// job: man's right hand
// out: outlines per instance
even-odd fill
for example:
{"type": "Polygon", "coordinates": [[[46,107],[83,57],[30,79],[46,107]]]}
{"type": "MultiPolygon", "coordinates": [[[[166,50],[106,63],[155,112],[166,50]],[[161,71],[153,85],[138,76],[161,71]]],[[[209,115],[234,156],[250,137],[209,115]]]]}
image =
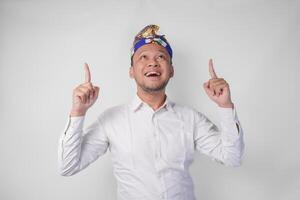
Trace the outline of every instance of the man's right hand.
{"type": "Polygon", "coordinates": [[[80,116],[84,116],[89,108],[94,104],[98,97],[99,91],[99,87],[95,86],[92,85],[91,80],[91,76],[88,64],[86,62],[84,67],[85,73],[85,82],[76,87],[73,91],[73,95],[72,102],[73,100],[72,107],[70,114],[71,117],[80,116]]]}

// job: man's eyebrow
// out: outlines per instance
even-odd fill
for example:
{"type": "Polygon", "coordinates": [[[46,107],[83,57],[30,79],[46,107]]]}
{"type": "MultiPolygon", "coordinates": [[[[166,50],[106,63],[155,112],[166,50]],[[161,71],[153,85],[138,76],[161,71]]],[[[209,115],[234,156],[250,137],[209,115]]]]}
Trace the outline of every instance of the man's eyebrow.
{"type": "Polygon", "coordinates": [[[163,53],[166,54],[168,54],[166,52],[162,50],[158,50],[158,51],[163,53]]]}

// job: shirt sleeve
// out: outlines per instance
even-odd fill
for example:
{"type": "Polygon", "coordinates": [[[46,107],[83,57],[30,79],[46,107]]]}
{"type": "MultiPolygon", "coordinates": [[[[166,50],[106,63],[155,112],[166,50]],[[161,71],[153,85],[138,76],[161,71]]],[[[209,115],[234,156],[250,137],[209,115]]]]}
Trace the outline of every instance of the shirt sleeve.
{"type": "Polygon", "coordinates": [[[195,149],[211,157],[215,161],[228,166],[236,167],[241,165],[241,162],[244,151],[243,130],[240,123],[236,112],[236,108],[224,108],[218,107],[218,109],[221,121],[220,124],[220,131],[217,126],[210,121],[205,115],[199,112],[197,113],[195,125],[194,130],[194,135],[195,149]]]}
{"type": "Polygon", "coordinates": [[[83,128],[85,118],[84,116],[76,117],[71,117],[69,116],[64,130],[59,139],[58,152],[58,167],[59,173],[63,176],[70,176],[82,170],[87,167],[90,163],[94,162],[98,157],[104,154],[107,150],[109,145],[109,141],[107,137],[104,129],[99,117],[87,128],[84,131],[83,128]]]}

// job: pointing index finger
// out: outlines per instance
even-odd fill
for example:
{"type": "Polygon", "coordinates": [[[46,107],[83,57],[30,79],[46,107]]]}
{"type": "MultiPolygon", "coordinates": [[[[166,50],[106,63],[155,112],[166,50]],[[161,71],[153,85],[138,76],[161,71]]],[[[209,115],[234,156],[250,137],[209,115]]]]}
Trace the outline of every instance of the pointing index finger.
{"type": "Polygon", "coordinates": [[[211,78],[217,78],[217,76],[214,69],[213,64],[213,63],[212,59],[209,59],[209,71],[211,78]]]}
{"type": "Polygon", "coordinates": [[[90,82],[91,82],[91,76],[88,64],[87,63],[83,64],[86,66],[84,66],[85,76],[85,83],[90,82]]]}

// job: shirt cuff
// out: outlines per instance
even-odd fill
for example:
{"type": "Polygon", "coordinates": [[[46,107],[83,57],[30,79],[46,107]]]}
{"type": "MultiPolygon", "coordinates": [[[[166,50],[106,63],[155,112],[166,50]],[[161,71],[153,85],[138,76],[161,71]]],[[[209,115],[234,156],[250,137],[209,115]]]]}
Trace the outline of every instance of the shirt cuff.
{"type": "Polygon", "coordinates": [[[74,117],[68,116],[67,123],[64,130],[64,132],[65,136],[67,131],[77,130],[81,130],[83,129],[84,119],[85,121],[85,116],[80,116],[74,117]]]}
{"type": "Polygon", "coordinates": [[[241,128],[240,124],[236,110],[236,105],[234,105],[234,108],[228,108],[218,107],[218,111],[221,119],[221,123],[224,124],[227,128],[228,124],[230,128],[230,124],[234,124],[234,129],[235,129],[237,134],[239,134],[241,132],[241,128]]]}
{"type": "Polygon", "coordinates": [[[235,108],[230,108],[218,107],[218,111],[220,115],[222,118],[223,119],[230,120],[234,119],[232,120],[238,121],[238,119],[236,111],[236,106],[233,107],[235,108]]]}

